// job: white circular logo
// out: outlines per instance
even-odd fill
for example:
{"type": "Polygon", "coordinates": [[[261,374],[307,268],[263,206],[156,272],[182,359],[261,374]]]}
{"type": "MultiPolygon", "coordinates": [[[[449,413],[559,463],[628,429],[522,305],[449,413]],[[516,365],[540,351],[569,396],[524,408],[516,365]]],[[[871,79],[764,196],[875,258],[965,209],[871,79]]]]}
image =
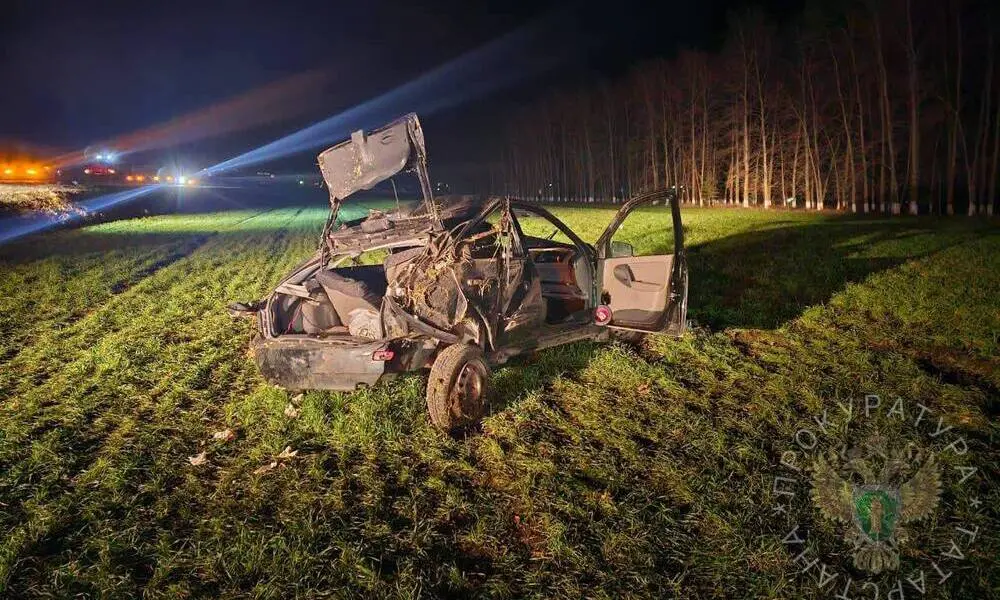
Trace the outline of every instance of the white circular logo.
{"type": "Polygon", "coordinates": [[[836,599],[920,597],[949,581],[976,542],[981,530],[974,518],[958,519],[953,509],[962,502],[964,515],[978,515],[982,502],[974,492],[978,487],[978,469],[971,464],[968,442],[942,417],[923,404],[868,393],[863,398],[829,403],[831,407],[802,424],[780,454],[779,465],[771,487],[772,515],[782,523],[782,546],[788,550],[799,573],[836,599]]]}

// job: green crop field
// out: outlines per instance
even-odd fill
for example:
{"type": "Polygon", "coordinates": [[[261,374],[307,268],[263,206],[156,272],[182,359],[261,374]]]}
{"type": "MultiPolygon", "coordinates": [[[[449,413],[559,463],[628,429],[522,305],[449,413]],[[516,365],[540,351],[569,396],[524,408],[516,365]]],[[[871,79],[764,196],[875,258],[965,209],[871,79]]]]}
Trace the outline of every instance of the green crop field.
{"type": "MultiPolygon", "coordinates": [[[[458,440],[431,428],[424,407],[422,376],[409,376],[351,394],[312,392],[294,397],[262,382],[247,351],[253,324],[228,318],[226,303],[259,298],[316,247],[327,211],[320,208],[274,210],[152,217],[48,234],[0,248],[0,597],[531,597],[833,598],[845,585],[852,554],[839,527],[819,517],[806,495],[794,499],[810,553],[843,574],[832,584],[822,586],[786,538],[790,524],[775,508],[774,481],[784,452],[821,411],[872,393],[926,406],[968,444],[964,457],[941,454],[946,476],[935,521],[907,526],[912,538],[902,549],[903,567],[927,570],[926,596],[906,584],[906,597],[1000,598],[1000,445],[1000,226],[984,220],[907,218],[880,220],[778,211],[685,209],[693,329],[680,340],[651,336],[639,345],[580,343],[513,360],[495,373],[497,398],[480,433],[458,440]],[[978,469],[965,483],[951,475],[959,463],[978,469]],[[962,560],[941,555],[952,538],[962,550],[962,560]],[[953,574],[941,584],[930,561],[953,574]],[[974,541],[954,527],[979,527],[974,541]]],[[[552,208],[588,241],[596,239],[614,212],[609,209],[552,208]]],[[[668,211],[649,209],[638,222],[640,238],[656,246],[668,211]]],[[[883,596],[907,570],[875,577],[883,596]]],[[[544,235],[542,224],[526,219],[525,227],[544,235]]],[[[850,597],[874,597],[855,586],[850,597]]]]}

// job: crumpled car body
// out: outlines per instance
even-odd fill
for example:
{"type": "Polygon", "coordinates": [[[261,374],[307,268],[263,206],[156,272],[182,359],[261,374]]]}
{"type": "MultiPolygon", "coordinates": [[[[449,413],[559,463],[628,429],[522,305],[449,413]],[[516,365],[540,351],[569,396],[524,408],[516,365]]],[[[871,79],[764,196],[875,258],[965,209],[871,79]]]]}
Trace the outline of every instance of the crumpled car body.
{"type": "Polygon", "coordinates": [[[316,253],[281,281],[267,298],[243,309],[256,315],[259,332],[252,349],[264,379],[287,389],[351,390],[397,374],[430,368],[444,348],[456,345],[476,346],[491,366],[518,354],[582,340],[605,340],[613,330],[682,334],[686,323],[687,277],[679,206],[667,191],[651,193],[625,203],[596,244],[588,244],[544,208],[509,198],[434,197],[431,191],[423,137],[417,117],[411,114],[367,134],[361,132],[319,155],[319,164],[331,196],[331,215],[316,253]],[[422,198],[415,209],[371,213],[364,218],[340,223],[337,217],[344,199],[359,191],[371,188],[405,170],[417,174],[422,198]],[[638,257],[612,239],[623,220],[636,208],[656,203],[670,207],[674,231],[663,233],[663,240],[673,239],[669,254],[638,257]],[[526,235],[518,219],[541,219],[563,234],[561,241],[526,235]],[[379,256],[375,264],[352,264],[357,258],[379,256]]]}

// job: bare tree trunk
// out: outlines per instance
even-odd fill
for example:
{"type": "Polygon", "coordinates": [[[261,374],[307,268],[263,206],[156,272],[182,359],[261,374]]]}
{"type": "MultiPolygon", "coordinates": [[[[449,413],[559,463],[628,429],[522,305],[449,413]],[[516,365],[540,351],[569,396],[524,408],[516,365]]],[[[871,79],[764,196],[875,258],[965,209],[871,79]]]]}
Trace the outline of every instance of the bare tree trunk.
{"type": "Polygon", "coordinates": [[[880,15],[873,14],[876,52],[881,89],[883,134],[884,142],[882,171],[880,182],[880,195],[884,194],[886,171],[888,172],[888,198],[882,196],[887,207],[891,205],[891,213],[898,215],[900,211],[898,192],[898,182],[895,170],[896,156],[894,144],[893,125],[888,88],[888,75],[885,64],[880,22],[880,15]],[[888,157],[884,156],[887,150],[888,157]]]}
{"type": "MultiPolygon", "coordinates": [[[[762,75],[760,66],[761,56],[759,49],[755,48],[754,53],[754,70],[758,100],[759,113],[760,157],[761,164],[759,188],[763,198],[764,208],[770,208],[772,199],[771,178],[769,158],[768,154],[769,148],[766,131],[766,120],[767,116],[764,89],[764,80],[766,73],[762,75]]],[[[766,36],[762,36],[761,43],[766,43],[766,36]]]]}
{"type": "MultiPolygon", "coordinates": [[[[1000,101],[997,105],[994,120],[994,140],[989,183],[989,193],[985,203],[986,210],[986,214],[992,215],[993,205],[996,199],[996,191],[998,172],[998,163],[1000,163],[1000,101]]],[[[976,208],[974,204],[970,203],[969,210],[969,215],[972,216],[976,214],[976,208]]]]}
{"type": "Polygon", "coordinates": [[[653,189],[660,189],[659,177],[660,175],[656,157],[657,153],[656,146],[656,136],[655,132],[657,131],[654,105],[652,96],[652,92],[649,88],[649,79],[657,75],[651,70],[646,72],[642,79],[644,96],[646,107],[648,127],[648,148],[650,164],[649,168],[653,179],[653,189]]]}
{"type": "Polygon", "coordinates": [[[861,79],[856,60],[853,39],[847,33],[848,47],[850,54],[853,79],[855,86],[856,107],[858,120],[858,142],[861,158],[862,202],[862,212],[867,213],[871,204],[871,191],[869,187],[869,181],[867,151],[867,139],[865,133],[865,105],[862,99],[861,79]]]}
{"type": "MultiPolygon", "coordinates": [[[[995,191],[997,148],[994,146],[992,168],[991,170],[982,156],[987,150],[989,144],[990,118],[990,112],[992,101],[992,87],[994,76],[994,35],[992,22],[989,27],[987,50],[987,66],[984,74],[985,84],[980,108],[979,131],[980,136],[977,144],[975,162],[979,167],[978,175],[982,180],[985,195],[982,199],[982,203],[992,203],[995,191]]],[[[967,215],[973,215],[977,204],[980,204],[980,198],[970,193],[967,215]]],[[[1000,106],[996,117],[1000,118],[1000,106]]]]}
{"type": "MultiPolygon", "coordinates": [[[[955,185],[957,176],[957,159],[959,130],[961,126],[961,90],[962,68],[962,54],[960,28],[960,15],[956,13],[956,21],[959,31],[958,41],[956,45],[956,66],[954,94],[951,99],[949,115],[950,127],[949,125],[948,152],[946,178],[946,190],[945,213],[950,216],[954,214],[955,185]]],[[[947,81],[948,67],[948,57],[945,55],[945,72],[947,81]]],[[[965,157],[968,161],[967,151],[965,157]]],[[[959,13],[960,9],[955,12],[959,13]]]]}
{"type": "MultiPolygon", "coordinates": [[[[828,43],[833,64],[837,90],[845,136],[846,150],[846,170],[850,192],[850,204],[852,212],[857,212],[856,183],[854,152],[854,146],[852,142],[852,132],[849,121],[847,104],[845,100],[840,72],[839,63],[832,42],[828,39],[828,43]]],[[[838,208],[840,208],[839,203],[838,199],[838,208]]]]}
{"type": "Polygon", "coordinates": [[[905,0],[908,75],[910,128],[909,161],[909,190],[908,195],[909,211],[912,216],[918,214],[920,156],[919,152],[920,142],[918,83],[918,60],[913,33],[912,0],[905,0]]]}
{"type": "MultiPolygon", "coordinates": [[[[701,132],[701,150],[699,174],[700,186],[703,191],[704,189],[706,180],[708,136],[708,97],[709,73],[707,66],[703,71],[704,77],[701,88],[702,113],[701,132]]],[[[702,206],[707,202],[711,203],[713,198],[704,199],[704,192],[701,193],[700,203],[702,206]]],[[[711,190],[715,189],[714,182],[711,190]]]]}
{"type": "Polygon", "coordinates": [[[741,30],[741,46],[743,50],[743,59],[744,75],[742,99],[742,131],[743,153],[743,195],[742,204],[745,208],[749,206],[751,177],[750,174],[750,151],[749,146],[750,134],[749,111],[749,62],[750,58],[747,56],[746,47],[747,42],[745,36],[741,30]]]}
{"type": "Polygon", "coordinates": [[[695,71],[697,67],[692,61],[690,72],[691,82],[689,103],[690,105],[689,116],[690,154],[689,152],[690,168],[690,186],[691,202],[694,203],[697,197],[699,204],[701,197],[700,191],[698,188],[696,162],[696,133],[695,96],[696,98],[695,88],[697,77],[695,71]]]}
{"type": "Polygon", "coordinates": [[[797,186],[798,182],[798,175],[799,153],[801,137],[801,134],[796,134],[795,139],[794,153],[793,162],[791,184],[792,190],[792,195],[795,199],[795,203],[797,207],[798,190],[797,186]]]}

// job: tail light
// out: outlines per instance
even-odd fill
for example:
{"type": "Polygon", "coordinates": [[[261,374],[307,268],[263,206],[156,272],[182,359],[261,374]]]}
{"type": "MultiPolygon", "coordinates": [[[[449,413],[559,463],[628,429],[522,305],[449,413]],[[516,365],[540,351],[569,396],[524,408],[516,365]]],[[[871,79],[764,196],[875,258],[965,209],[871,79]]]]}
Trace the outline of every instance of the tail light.
{"type": "Polygon", "coordinates": [[[373,351],[372,358],[373,361],[382,362],[386,362],[391,361],[394,357],[394,351],[390,349],[381,349],[374,352],[373,351]]]}
{"type": "Polygon", "coordinates": [[[599,305],[594,312],[594,321],[596,325],[607,325],[611,321],[612,315],[611,309],[605,305],[599,305]]]}

